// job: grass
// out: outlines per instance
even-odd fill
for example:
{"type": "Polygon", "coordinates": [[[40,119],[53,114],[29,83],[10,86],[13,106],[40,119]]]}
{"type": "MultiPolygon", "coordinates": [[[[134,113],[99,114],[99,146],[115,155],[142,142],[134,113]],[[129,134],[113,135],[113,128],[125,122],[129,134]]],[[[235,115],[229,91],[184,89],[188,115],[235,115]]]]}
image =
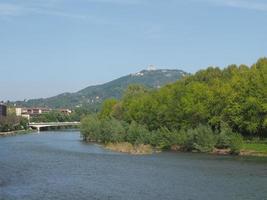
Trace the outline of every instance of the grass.
{"type": "Polygon", "coordinates": [[[266,143],[258,142],[248,142],[243,145],[242,152],[243,155],[248,155],[263,156],[267,156],[267,145],[266,143]]]}
{"type": "Polygon", "coordinates": [[[132,145],[131,143],[123,142],[121,143],[110,143],[106,145],[106,148],[110,150],[119,152],[132,154],[136,155],[151,154],[153,153],[153,150],[151,146],[149,145],[142,145],[144,144],[136,145],[132,145]]]}
{"type": "Polygon", "coordinates": [[[266,153],[267,155],[267,144],[261,143],[245,143],[243,147],[244,150],[254,151],[260,153],[266,153]]]}

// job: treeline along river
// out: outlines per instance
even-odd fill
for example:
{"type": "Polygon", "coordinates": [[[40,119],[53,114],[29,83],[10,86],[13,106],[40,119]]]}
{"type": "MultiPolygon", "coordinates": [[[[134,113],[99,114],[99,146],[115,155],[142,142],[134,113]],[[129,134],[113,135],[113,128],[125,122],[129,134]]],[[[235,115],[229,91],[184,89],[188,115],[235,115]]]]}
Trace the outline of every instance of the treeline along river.
{"type": "Polygon", "coordinates": [[[31,134],[0,138],[0,200],[30,200],[43,199],[72,200],[95,199],[104,200],[109,199],[120,200],[180,200],[205,200],[209,199],[224,200],[263,200],[267,199],[267,158],[219,156],[205,154],[177,153],[166,152],[149,155],[136,156],[108,151],[97,144],[87,144],[81,141],[80,132],[61,131],[63,132],[43,132],[39,134],[31,134]]]}

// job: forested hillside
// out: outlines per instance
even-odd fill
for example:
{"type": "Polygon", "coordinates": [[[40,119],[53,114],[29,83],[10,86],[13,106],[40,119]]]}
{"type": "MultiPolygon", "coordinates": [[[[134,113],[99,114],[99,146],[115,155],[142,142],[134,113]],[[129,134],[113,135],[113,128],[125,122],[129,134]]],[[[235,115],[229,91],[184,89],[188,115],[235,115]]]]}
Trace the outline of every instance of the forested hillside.
{"type": "Polygon", "coordinates": [[[62,108],[71,108],[84,106],[89,107],[94,110],[105,100],[109,98],[114,98],[119,99],[128,86],[132,84],[139,84],[143,85],[148,88],[158,88],[163,86],[169,83],[174,82],[188,74],[180,70],[143,70],[143,71],[133,74],[128,75],[112,81],[101,85],[91,86],[88,87],[75,93],[66,93],[55,96],[50,98],[36,99],[25,101],[16,102],[17,106],[18,105],[30,107],[39,107],[62,108]]]}

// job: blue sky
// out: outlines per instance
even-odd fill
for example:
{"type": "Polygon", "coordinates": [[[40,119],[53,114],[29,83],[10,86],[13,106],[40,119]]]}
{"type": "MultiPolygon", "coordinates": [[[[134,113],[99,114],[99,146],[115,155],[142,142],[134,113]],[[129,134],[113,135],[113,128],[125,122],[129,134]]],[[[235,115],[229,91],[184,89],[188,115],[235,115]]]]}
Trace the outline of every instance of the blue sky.
{"type": "Polygon", "coordinates": [[[74,92],[87,86],[106,82],[127,74],[141,70],[152,64],[161,67],[182,69],[190,73],[214,65],[222,67],[234,63],[251,65],[260,57],[267,56],[267,0],[128,0],[0,0],[0,100],[19,100],[41,97],[48,97],[64,92],[74,92]]]}

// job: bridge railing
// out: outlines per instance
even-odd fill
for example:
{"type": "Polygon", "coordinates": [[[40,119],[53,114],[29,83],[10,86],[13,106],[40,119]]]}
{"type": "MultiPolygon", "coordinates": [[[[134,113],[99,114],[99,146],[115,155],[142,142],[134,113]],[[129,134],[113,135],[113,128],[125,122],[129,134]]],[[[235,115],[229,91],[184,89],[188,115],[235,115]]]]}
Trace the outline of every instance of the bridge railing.
{"type": "Polygon", "coordinates": [[[78,125],[81,123],[79,122],[32,122],[28,124],[31,125],[57,125],[58,124],[67,125],[71,124],[78,125]]]}

